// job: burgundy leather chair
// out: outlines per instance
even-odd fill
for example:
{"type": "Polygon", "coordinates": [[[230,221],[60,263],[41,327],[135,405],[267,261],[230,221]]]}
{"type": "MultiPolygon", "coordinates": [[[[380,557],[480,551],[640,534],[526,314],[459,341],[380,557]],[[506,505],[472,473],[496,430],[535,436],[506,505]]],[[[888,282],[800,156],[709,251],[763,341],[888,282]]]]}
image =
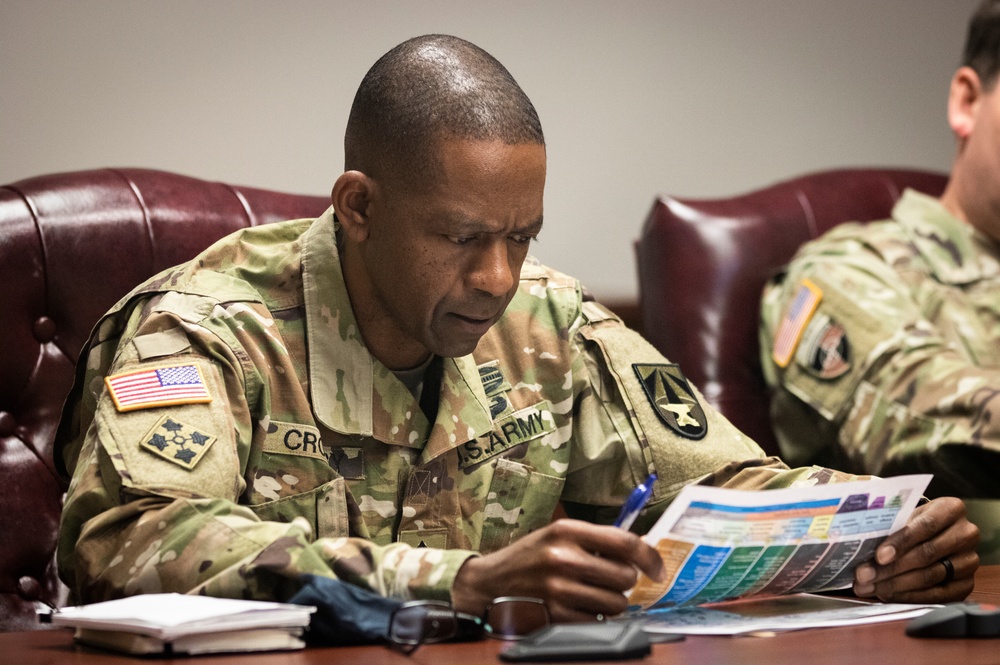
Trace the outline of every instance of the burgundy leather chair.
{"type": "Polygon", "coordinates": [[[800,245],[843,221],[869,221],[886,218],[905,187],[939,196],[948,180],[945,174],[899,169],[846,169],[814,173],[731,198],[693,200],[662,196],[655,201],[635,246],[638,264],[641,312],[644,336],[681,369],[713,406],[772,455],[779,452],[771,426],[768,394],[760,366],[758,336],[759,300],[764,282],[776,270],[788,262],[800,245]]]}
{"type": "Polygon", "coordinates": [[[237,229],[291,218],[319,216],[329,205],[328,197],[296,195],[210,182],[159,171],[136,169],[108,169],[40,176],[0,187],[0,386],[0,632],[35,628],[35,601],[58,605],[65,601],[65,589],[58,580],[53,558],[66,479],[59,474],[53,458],[53,439],[65,396],[71,385],[79,352],[98,318],[132,288],[160,270],[186,260],[222,236],[237,229]]]}

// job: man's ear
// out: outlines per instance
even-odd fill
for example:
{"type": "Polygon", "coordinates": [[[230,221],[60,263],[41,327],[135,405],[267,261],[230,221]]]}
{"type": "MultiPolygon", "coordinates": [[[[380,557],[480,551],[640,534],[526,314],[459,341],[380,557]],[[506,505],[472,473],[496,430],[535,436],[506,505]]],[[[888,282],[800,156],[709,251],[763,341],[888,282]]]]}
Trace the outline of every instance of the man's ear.
{"type": "Polygon", "coordinates": [[[956,72],[951,81],[948,100],[948,117],[949,123],[954,133],[961,143],[969,137],[973,130],[979,106],[982,100],[984,93],[980,79],[977,73],[969,67],[961,67],[956,72]]]}
{"type": "Polygon", "coordinates": [[[370,177],[359,171],[353,170],[344,172],[336,181],[333,187],[331,198],[335,213],[346,236],[354,242],[361,242],[365,240],[370,232],[369,221],[369,208],[376,183],[370,177]]]}

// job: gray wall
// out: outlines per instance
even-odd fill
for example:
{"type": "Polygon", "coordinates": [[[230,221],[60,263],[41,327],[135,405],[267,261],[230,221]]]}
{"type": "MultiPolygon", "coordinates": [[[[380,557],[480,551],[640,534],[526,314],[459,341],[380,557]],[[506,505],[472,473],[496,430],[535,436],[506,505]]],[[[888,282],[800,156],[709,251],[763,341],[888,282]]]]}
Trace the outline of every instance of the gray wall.
{"type": "Polygon", "coordinates": [[[345,0],[339,2],[247,0],[0,0],[0,183],[51,172],[111,166],[145,166],[246,185],[306,193],[326,193],[342,167],[342,133],[355,88],[372,61],[395,44],[418,33],[447,32],[472,40],[495,55],[509,68],[538,107],[547,136],[550,169],[546,192],[546,229],[533,252],[550,265],[578,276],[603,299],[631,298],[638,293],[631,245],[656,194],[711,196],[738,193],[813,170],[854,165],[890,165],[947,170],[955,148],[945,120],[945,97],[975,0],[676,0],[520,2],[345,0]]]}

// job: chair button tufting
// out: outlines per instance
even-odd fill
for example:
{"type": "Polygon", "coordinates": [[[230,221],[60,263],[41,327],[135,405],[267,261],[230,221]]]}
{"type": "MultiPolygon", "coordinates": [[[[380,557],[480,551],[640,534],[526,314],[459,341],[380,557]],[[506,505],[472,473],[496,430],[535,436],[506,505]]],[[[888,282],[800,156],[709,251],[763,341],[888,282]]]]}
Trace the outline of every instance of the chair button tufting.
{"type": "Polygon", "coordinates": [[[17,590],[20,596],[24,599],[30,601],[39,600],[41,589],[41,585],[37,579],[29,576],[23,576],[18,579],[17,590]]]}
{"type": "Polygon", "coordinates": [[[16,427],[16,423],[13,415],[8,412],[0,411],[0,437],[6,437],[14,434],[16,427]]]}
{"type": "Polygon", "coordinates": [[[43,344],[50,342],[55,337],[56,329],[56,324],[52,319],[46,316],[42,316],[36,320],[33,326],[33,334],[36,340],[43,344]]]}

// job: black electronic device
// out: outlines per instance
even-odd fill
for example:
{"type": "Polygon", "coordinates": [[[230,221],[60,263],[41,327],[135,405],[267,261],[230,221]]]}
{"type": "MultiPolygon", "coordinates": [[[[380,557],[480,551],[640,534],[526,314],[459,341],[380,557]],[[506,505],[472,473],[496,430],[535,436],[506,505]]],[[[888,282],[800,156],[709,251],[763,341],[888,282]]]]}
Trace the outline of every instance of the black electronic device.
{"type": "Polygon", "coordinates": [[[1000,637],[1000,606],[968,601],[969,602],[951,603],[935,609],[921,616],[910,620],[905,629],[906,634],[913,637],[968,638],[983,638],[1000,637]]]}
{"type": "MultiPolygon", "coordinates": [[[[566,661],[609,660],[642,658],[650,653],[651,638],[642,628],[642,622],[609,621],[552,625],[537,631],[499,654],[503,661],[566,661]]],[[[679,634],[673,639],[684,639],[679,634]]]]}

